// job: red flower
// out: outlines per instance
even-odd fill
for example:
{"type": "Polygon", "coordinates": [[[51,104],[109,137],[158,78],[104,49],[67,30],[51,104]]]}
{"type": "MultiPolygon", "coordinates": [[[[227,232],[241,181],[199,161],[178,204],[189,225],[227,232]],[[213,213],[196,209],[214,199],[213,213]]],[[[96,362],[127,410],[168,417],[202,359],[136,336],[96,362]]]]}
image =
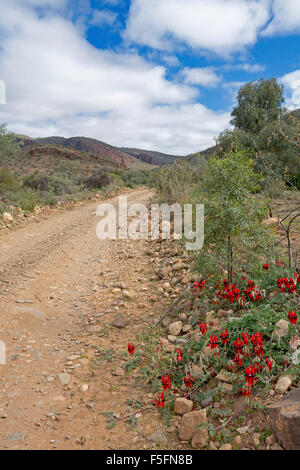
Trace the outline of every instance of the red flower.
{"type": "Polygon", "coordinates": [[[192,384],[195,382],[195,378],[192,377],[190,373],[188,373],[188,377],[184,377],[184,381],[186,388],[191,388],[192,384]]]}
{"type": "Polygon", "coordinates": [[[164,390],[171,389],[171,386],[170,375],[164,375],[166,376],[162,376],[162,385],[164,390]]]}
{"type": "Polygon", "coordinates": [[[233,358],[233,362],[235,362],[238,366],[239,370],[241,368],[242,360],[241,361],[241,356],[238,354],[236,354],[234,360],[233,358]]]}
{"type": "Polygon", "coordinates": [[[135,348],[134,344],[129,342],[128,345],[128,353],[131,355],[133,355],[135,348]]]}
{"type": "Polygon", "coordinates": [[[249,335],[246,331],[246,333],[242,333],[243,340],[246,346],[247,344],[248,346],[249,339],[249,335]]]}
{"type": "Polygon", "coordinates": [[[246,381],[248,384],[248,388],[252,387],[254,383],[256,371],[256,369],[254,365],[252,365],[245,368],[245,377],[246,381]]]}
{"type": "Polygon", "coordinates": [[[264,359],[266,360],[266,364],[270,372],[271,372],[273,364],[273,363],[272,359],[268,358],[264,359]]]}
{"type": "Polygon", "coordinates": [[[213,334],[210,338],[210,341],[208,345],[211,349],[214,349],[218,347],[218,340],[216,336],[214,335],[213,334]]]}
{"type": "Polygon", "coordinates": [[[205,288],[207,287],[206,285],[206,281],[203,281],[199,282],[194,282],[194,283],[193,287],[192,292],[196,293],[198,291],[196,290],[202,291],[204,287],[205,288]]]}
{"type": "Polygon", "coordinates": [[[269,264],[264,264],[263,267],[264,270],[267,271],[268,271],[269,268],[269,264]]]}
{"type": "Polygon", "coordinates": [[[220,336],[223,344],[227,344],[228,342],[229,336],[229,334],[226,328],[223,332],[220,332],[220,336]]]}
{"type": "Polygon", "coordinates": [[[244,354],[244,350],[243,352],[244,347],[244,343],[239,339],[238,339],[234,341],[234,348],[237,354],[244,354]]]}
{"type": "Polygon", "coordinates": [[[290,293],[294,293],[295,291],[296,286],[295,283],[292,278],[282,278],[284,279],[278,278],[277,281],[278,286],[281,292],[284,292],[289,291],[290,293]]]}
{"type": "Polygon", "coordinates": [[[251,396],[253,392],[252,387],[247,387],[247,388],[243,390],[243,389],[238,390],[243,394],[241,395],[246,396],[250,397],[251,396]]]}
{"type": "Polygon", "coordinates": [[[164,408],[165,402],[164,393],[162,392],[159,397],[158,399],[153,400],[153,405],[154,403],[156,407],[159,408],[159,407],[164,408]]]}
{"type": "Polygon", "coordinates": [[[297,323],[297,319],[298,319],[296,311],[290,311],[288,315],[289,320],[292,325],[296,325],[297,323]]]}
{"type": "Polygon", "coordinates": [[[201,334],[205,334],[207,330],[207,326],[206,323],[202,323],[198,326],[200,327],[201,334]]]}
{"type": "Polygon", "coordinates": [[[176,358],[178,362],[181,362],[183,357],[183,353],[181,348],[177,349],[176,350],[176,358]]]}
{"type": "Polygon", "coordinates": [[[294,277],[296,277],[297,284],[298,283],[300,283],[300,272],[299,272],[295,274],[294,273],[294,277]]]}

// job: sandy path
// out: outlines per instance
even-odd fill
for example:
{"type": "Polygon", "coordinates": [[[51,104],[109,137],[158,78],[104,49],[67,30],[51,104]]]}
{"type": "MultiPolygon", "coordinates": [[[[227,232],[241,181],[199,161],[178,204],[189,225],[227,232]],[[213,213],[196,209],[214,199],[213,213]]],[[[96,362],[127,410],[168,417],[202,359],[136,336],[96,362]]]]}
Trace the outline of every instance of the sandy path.
{"type": "MultiPolygon", "coordinates": [[[[124,420],[111,430],[107,429],[106,417],[102,415],[103,410],[125,415],[128,400],[140,396],[132,378],[112,375],[114,368],[123,364],[122,355],[118,359],[99,361],[96,354],[96,348],[104,350],[114,349],[117,354],[122,354],[126,349],[127,342],[161,309],[161,305],[153,306],[150,299],[155,291],[155,285],[150,279],[154,269],[145,255],[148,241],[99,241],[96,236],[96,225],[99,219],[96,215],[97,203],[92,203],[22,228],[14,232],[0,236],[1,263],[0,278],[0,339],[6,343],[6,365],[1,365],[0,402],[0,448],[5,449],[76,449],[145,448],[151,446],[144,438],[139,426],[132,430],[124,420]],[[129,325],[122,329],[114,328],[111,323],[122,312],[129,320],[129,325]],[[70,381],[64,388],[57,377],[62,373],[70,374],[70,381]],[[134,292],[134,299],[129,299],[124,296],[124,288],[134,292]],[[83,383],[89,386],[87,391],[82,390],[83,383]]],[[[129,201],[147,202],[150,196],[149,190],[135,190],[128,194],[129,201]]],[[[147,416],[143,416],[145,432],[153,430],[153,419],[151,426],[147,420],[147,416]]],[[[116,204],[117,198],[108,201],[116,204]]]]}

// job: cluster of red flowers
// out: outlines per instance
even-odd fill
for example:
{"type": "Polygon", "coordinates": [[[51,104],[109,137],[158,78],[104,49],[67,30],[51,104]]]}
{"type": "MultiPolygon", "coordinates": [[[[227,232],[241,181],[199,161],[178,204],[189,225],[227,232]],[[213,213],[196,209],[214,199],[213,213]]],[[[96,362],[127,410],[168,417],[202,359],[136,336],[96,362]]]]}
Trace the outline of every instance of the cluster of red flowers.
{"type": "Polygon", "coordinates": [[[296,286],[294,280],[291,278],[282,278],[284,279],[278,278],[277,281],[278,286],[281,292],[285,292],[287,291],[294,294],[296,286]]]}
{"type": "Polygon", "coordinates": [[[238,300],[240,296],[240,290],[235,284],[231,284],[231,286],[227,280],[224,280],[222,289],[220,290],[218,296],[222,297],[222,298],[226,299],[231,303],[235,301],[233,300],[238,300]]]}
{"type": "Polygon", "coordinates": [[[269,264],[263,264],[263,269],[266,271],[270,270],[269,269],[269,264]]]}
{"type": "Polygon", "coordinates": [[[260,301],[262,297],[262,295],[259,289],[255,284],[254,281],[248,281],[248,287],[245,291],[244,289],[244,293],[249,300],[254,302],[256,301],[260,301]]]}
{"type": "Polygon", "coordinates": [[[198,282],[194,282],[192,290],[192,292],[196,293],[198,291],[196,290],[202,291],[204,287],[205,288],[207,287],[206,285],[206,281],[202,281],[198,282]]]}
{"type": "Polygon", "coordinates": [[[299,283],[300,283],[300,272],[297,273],[296,274],[295,272],[294,277],[296,277],[296,282],[299,283]]]}

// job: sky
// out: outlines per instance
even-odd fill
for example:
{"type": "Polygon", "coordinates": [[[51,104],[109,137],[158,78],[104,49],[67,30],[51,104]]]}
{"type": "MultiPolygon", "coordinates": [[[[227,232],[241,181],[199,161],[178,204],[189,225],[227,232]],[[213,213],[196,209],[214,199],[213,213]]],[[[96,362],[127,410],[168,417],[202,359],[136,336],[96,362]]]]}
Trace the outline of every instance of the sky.
{"type": "Polygon", "coordinates": [[[57,135],[68,137],[75,136],[92,137],[117,146],[141,148],[179,155],[184,155],[199,151],[213,145],[219,133],[230,126],[230,114],[235,103],[237,91],[244,83],[262,78],[276,77],[285,87],[286,106],[291,110],[300,106],[300,0],[8,0],[0,0],[0,123],[6,123],[10,131],[34,137],[57,135]],[[7,90],[3,105],[3,89],[7,90]]]}

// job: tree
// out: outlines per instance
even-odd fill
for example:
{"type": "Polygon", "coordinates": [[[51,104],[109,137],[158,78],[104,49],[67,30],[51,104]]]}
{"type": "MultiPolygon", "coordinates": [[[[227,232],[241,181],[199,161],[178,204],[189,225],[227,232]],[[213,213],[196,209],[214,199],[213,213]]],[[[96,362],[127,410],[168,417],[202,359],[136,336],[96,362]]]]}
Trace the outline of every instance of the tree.
{"type": "Polygon", "coordinates": [[[236,256],[239,250],[253,256],[258,246],[266,237],[266,229],[261,225],[261,221],[265,215],[266,208],[264,204],[260,203],[252,196],[258,189],[262,179],[261,175],[255,172],[255,161],[248,152],[241,151],[234,153],[228,153],[221,159],[216,157],[209,160],[209,167],[205,174],[203,193],[198,195],[205,205],[205,243],[214,247],[214,254],[222,265],[222,260],[226,260],[226,267],[229,281],[232,282],[234,264],[238,263],[236,256]]]}
{"type": "Polygon", "coordinates": [[[1,125],[0,126],[0,164],[5,161],[17,154],[18,148],[14,134],[8,133],[7,134],[6,126],[7,125],[3,124],[1,125]]]}
{"type": "Polygon", "coordinates": [[[250,82],[241,87],[238,92],[237,98],[238,104],[233,110],[231,124],[237,128],[253,134],[258,134],[266,124],[276,121],[281,117],[284,111],[282,107],[284,100],[284,87],[278,83],[276,79],[273,78],[268,80],[262,79],[256,82],[250,82]]]}

